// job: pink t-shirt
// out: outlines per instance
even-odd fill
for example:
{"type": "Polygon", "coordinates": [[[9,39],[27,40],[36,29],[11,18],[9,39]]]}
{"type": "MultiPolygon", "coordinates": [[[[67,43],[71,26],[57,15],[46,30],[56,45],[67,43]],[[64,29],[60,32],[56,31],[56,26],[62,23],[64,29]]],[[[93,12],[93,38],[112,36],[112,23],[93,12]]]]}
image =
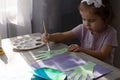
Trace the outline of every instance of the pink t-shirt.
{"type": "Polygon", "coordinates": [[[113,58],[114,48],[118,46],[117,35],[117,33],[115,29],[109,25],[107,29],[103,32],[97,35],[93,35],[90,31],[83,26],[83,24],[81,24],[79,25],[73,29],[72,30],[72,31],[75,35],[80,41],[81,44],[80,45],[81,47],[86,48],[93,50],[98,50],[99,51],[103,45],[109,45],[113,47],[113,49],[111,53],[105,61],[106,62],[111,63],[109,64],[113,63],[113,58]]]}

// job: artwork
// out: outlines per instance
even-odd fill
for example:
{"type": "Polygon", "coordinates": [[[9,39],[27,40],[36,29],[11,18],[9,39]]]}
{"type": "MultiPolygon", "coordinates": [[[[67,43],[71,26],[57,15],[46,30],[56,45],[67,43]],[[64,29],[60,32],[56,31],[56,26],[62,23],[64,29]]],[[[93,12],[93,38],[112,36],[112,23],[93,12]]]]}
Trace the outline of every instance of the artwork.
{"type": "Polygon", "coordinates": [[[93,63],[93,62],[86,61],[75,56],[71,55],[67,52],[63,54],[59,54],[52,57],[48,59],[42,60],[39,61],[32,64],[31,65],[32,67],[36,69],[44,67],[48,67],[61,70],[61,71],[65,72],[68,78],[72,78],[69,80],[86,80],[84,79],[88,80],[91,80],[92,77],[92,79],[95,78],[95,79],[100,77],[106,74],[111,72],[112,70],[101,65],[93,63]],[[86,71],[87,69],[91,71],[90,72],[86,71]]]}

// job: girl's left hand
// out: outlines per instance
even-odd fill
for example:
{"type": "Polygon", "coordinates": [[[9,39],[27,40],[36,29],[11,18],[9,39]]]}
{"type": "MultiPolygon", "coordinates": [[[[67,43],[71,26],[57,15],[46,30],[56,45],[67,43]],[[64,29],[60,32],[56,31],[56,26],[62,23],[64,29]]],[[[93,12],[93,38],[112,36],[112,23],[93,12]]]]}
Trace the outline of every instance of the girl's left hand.
{"type": "Polygon", "coordinates": [[[81,47],[79,45],[75,44],[70,44],[72,45],[68,46],[68,51],[78,52],[81,51],[81,47]]]}

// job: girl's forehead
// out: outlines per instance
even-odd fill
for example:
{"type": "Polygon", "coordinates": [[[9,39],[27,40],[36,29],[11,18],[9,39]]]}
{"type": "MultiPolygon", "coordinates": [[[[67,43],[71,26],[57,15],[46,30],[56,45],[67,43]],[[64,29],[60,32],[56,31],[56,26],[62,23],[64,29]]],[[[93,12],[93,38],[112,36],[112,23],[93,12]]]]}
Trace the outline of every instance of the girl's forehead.
{"type": "Polygon", "coordinates": [[[95,7],[89,6],[80,6],[80,9],[79,10],[83,12],[88,12],[93,14],[95,9],[93,8],[95,7]]]}
{"type": "Polygon", "coordinates": [[[86,6],[82,5],[84,6],[80,6],[79,10],[82,17],[85,18],[95,18],[100,17],[96,14],[95,13],[95,8],[92,6],[86,6]]]}
{"type": "Polygon", "coordinates": [[[95,18],[99,16],[95,14],[95,13],[88,9],[84,9],[86,10],[80,10],[80,13],[82,17],[87,18],[95,18]]]}

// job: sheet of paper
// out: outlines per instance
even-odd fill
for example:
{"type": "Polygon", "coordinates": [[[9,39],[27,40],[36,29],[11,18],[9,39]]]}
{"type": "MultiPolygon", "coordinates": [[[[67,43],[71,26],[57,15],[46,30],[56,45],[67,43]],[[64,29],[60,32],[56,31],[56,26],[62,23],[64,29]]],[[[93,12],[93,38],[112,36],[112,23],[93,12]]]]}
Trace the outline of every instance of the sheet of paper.
{"type": "MultiPolygon", "coordinates": [[[[70,53],[65,53],[67,54],[62,54],[56,55],[51,58],[41,61],[34,63],[31,65],[35,68],[45,67],[49,67],[59,69],[62,71],[67,70],[65,69],[71,68],[77,66],[86,64],[87,61],[86,61],[82,59],[80,59],[71,55],[68,54],[70,53]]],[[[97,64],[96,64],[94,68],[94,72],[93,73],[95,78],[97,78],[108,73],[112,71],[112,70],[105,67],[101,65],[97,64]]],[[[66,73],[67,75],[70,73],[66,73]]],[[[78,79],[81,80],[81,79],[82,78],[78,79]]],[[[89,78],[87,79],[89,80],[89,78]]]]}

